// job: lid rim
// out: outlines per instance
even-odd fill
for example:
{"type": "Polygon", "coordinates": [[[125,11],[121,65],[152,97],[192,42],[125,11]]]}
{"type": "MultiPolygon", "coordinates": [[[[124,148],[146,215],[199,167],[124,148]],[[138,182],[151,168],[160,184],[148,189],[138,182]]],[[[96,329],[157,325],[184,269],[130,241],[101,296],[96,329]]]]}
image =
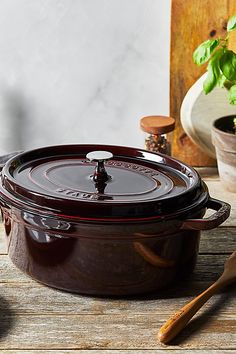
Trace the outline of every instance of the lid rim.
{"type": "Polygon", "coordinates": [[[27,151],[19,154],[13,157],[7,162],[2,171],[2,188],[11,195],[11,199],[15,199],[20,203],[25,203],[26,205],[35,207],[35,199],[26,198],[26,194],[30,195],[37,194],[37,200],[42,199],[50,202],[50,206],[37,202],[38,210],[52,213],[54,210],[57,215],[59,211],[68,216],[73,216],[69,211],[70,208],[78,208],[78,210],[85,208],[88,215],[95,215],[93,211],[97,208],[101,218],[104,213],[109,219],[114,214],[118,217],[124,218],[124,214],[126,211],[128,216],[132,214],[135,219],[145,214],[148,217],[153,216],[154,211],[157,216],[157,210],[159,215],[168,214],[167,209],[172,213],[177,207],[181,208],[191,204],[204,190],[201,179],[196,171],[192,168],[177,160],[162,154],[155,154],[144,150],[127,147],[110,145],[87,145],[89,144],[79,145],[72,144],[70,145],[63,145],[53,146],[27,151]],[[14,164],[37,160],[37,158],[43,159],[46,151],[46,156],[56,158],[63,157],[68,158],[74,156],[84,159],[84,152],[92,151],[100,148],[115,151],[116,158],[120,158],[129,163],[130,159],[139,166],[146,166],[147,168],[156,169],[157,173],[163,170],[166,175],[173,173],[181,177],[186,185],[186,189],[173,195],[165,195],[158,198],[153,197],[146,200],[125,200],[120,201],[116,200],[111,201],[101,200],[88,200],[65,199],[55,195],[43,193],[40,191],[35,192],[29,188],[20,185],[19,181],[15,181],[14,177],[11,173],[10,170],[14,164]],[[18,185],[25,191],[22,195],[15,193],[14,186],[17,190],[18,185]],[[61,154],[62,150],[64,152],[66,147],[69,152],[61,154]],[[8,182],[11,188],[5,188],[8,182]],[[177,206],[173,207],[174,202],[178,202],[177,206]],[[74,150],[71,153],[70,149],[74,150]]]}
{"type": "Polygon", "coordinates": [[[37,216],[40,215],[44,217],[53,218],[58,217],[62,219],[69,220],[77,220],[80,222],[89,222],[87,221],[96,222],[107,222],[105,223],[114,222],[121,222],[128,223],[130,222],[137,223],[141,221],[163,221],[167,220],[172,219],[177,216],[178,218],[181,214],[183,216],[189,213],[194,210],[198,210],[202,208],[206,205],[208,200],[210,197],[208,193],[202,194],[200,200],[199,199],[192,204],[190,204],[183,208],[168,214],[164,215],[155,215],[147,217],[132,217],[134,218],[120,217],[115,218],[109,217],[103,217],[105,218],[97,217],[84,217],[76,215],[62,214],[59,212],[55,212],[55,210],[45,210],[41,208],[40,209],[30,205],[18,200],[14,200],[1,193],[0,189],[0,202],[2,198],[4,203],[7,202],[12,206],[17,208],[22,211],[33,213],[35,213],[37,216]]]}

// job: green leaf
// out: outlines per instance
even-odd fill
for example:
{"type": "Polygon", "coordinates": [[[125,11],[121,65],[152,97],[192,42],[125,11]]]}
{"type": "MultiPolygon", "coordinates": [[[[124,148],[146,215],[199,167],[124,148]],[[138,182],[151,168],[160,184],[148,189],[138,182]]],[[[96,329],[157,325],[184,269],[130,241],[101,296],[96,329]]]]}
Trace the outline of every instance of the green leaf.
{"type": "Polygon", "coordinates": [[[207,71],[208,69],[208,74],[203,84],[203,88],[205,93],[207,94],[212,91],[214,87],[215,87],[220,79],[222,74],[221,72],[219,63],[224,51],[223,47],[216,52],[214,54],[210,60],[208,64],[207,71]]]}
{"type": "Polygon", "coordinates": [[[222,56],[220,60],[220,67],[224,75],[229,81],[233,81],[236,80],[236,55],[233,51],[229,50],[226,50],[222,56]]]}
{"type": "Polygon", "coordinates": [[[228,21],[227,26],[227,30],[228,32],[232,31],[236,29],[236,15],[232,16],[228,21]]]}
{"type": "Polygon", "coordinates": [[[215,39],[211,40],[207,40],[199,45],[196,49],[193,54],[193,60],[195,64],[200,65],[208,61],[211,55],[214,50],[218,45],[220,41],[219,39],[215,39]]]}
{"type": "Polygon", "coordinates": [[[236,105],[236,85],[234,85],[230,88],[228,96],[230,104],[235,105],[236,105]]]}

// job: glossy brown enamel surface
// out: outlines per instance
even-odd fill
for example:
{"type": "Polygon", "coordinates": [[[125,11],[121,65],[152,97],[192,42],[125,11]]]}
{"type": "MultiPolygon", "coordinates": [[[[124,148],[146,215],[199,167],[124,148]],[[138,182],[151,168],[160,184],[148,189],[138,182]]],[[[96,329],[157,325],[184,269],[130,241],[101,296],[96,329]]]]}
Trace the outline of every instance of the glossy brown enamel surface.
{"type": "MultiPolygon", "coordinates": [[[[194,268],[197,256],[200,232],[196,231],[179,231],[179,220],[158,224],[136,225],[135,229],[119,226],[93,225],[92,230],[87,224],[81,227],[77,224],[76,230],[78,237],[68,237],[61,231],[46,231],[39,227],[40,222],[38,217],[34,217],[13,208],[13,217],[9,217],[8,210],[4,210],[4,221],[9,255],[14,264],[21,270],[37,280],[50,286],[65,290],[84,294],[105,295],[115,295],[122,296],[155,291],[171,284],[184,275],[190,273],[194,268]],[[106,235],[113,232],[113,238],[106,238],[106,235]],[[98,239],[91,237],[93,233],[97,233],[98,239]]],[[[202,211],[195,216],[202,217],[202,211]]]]}
{"type": "Polygon", "coordinates": [[[84,145],[68,145],[40,149],[19,154],[7,162],[1,173],[0,202],[10,258],[18,268],[35,279],[50,286],[69,291],[83,294],[123,296],[151,292],[170,286],[182,276],[191,272],[196,262],[201,229],[211,229],[219,225],[228,217],[230,208],[228,204],[210,198],[206,186],[193,169],[167,156],[137,149],[112,146],[84,145]],[[207,219],[202,219],[207,207],[215,210],[214,214],[207,219]]]}
{"type": "Polygon", "coordinates": [[[103,163],[108,177],[105,181],[94,181],[94,174],[97,163],[86,158],[87,154],[97,150],[102,150],[100,145],[67,145],[39,149],[23,153],[10,160],[2,170],[2,183],[1,194],[12,203],[25,205],[25,207],[36,209],[44,212],[84,218],[140,218],[164,215],[194,207],[199,204],[206,202],[208,196],[206,188],[201,182],[196,172],[191,168],[167,156],[136,149],[116,146],[101,146],[105,150],[113,154],[113,158],[103,163]]]}

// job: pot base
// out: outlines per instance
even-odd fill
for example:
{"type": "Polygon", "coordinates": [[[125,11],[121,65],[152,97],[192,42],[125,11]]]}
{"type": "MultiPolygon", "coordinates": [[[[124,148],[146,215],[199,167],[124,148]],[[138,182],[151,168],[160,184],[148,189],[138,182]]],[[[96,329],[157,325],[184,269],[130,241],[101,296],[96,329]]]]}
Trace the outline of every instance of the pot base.
{"type": "Polygon", "coordinates": [[[9,255],[13,263],[22,271],[36,280],[51,287],[79,294],[101,296],[127,296],[154,292],[172,285],[185,275],[189,274],[194,268],[197,257],[200,231],[179,231],[169,236],[145,238],[133,241],[121,239],[100,239],[63,237],[59,235],[52,234],[26,227],[22,224],[12,220],[7,222],[5,217],[5,229],[7,237],[9,255]]]}

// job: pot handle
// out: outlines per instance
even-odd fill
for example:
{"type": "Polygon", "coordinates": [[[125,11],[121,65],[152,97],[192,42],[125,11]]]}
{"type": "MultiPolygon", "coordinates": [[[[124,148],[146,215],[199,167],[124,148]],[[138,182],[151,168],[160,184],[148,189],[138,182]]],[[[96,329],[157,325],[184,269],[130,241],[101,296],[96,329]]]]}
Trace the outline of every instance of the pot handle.
{"type": "Polygon", "coordinates": [[[1,172],[7,161],[11,158],[24,151],[18,151],[16,152],[11,153],[1,156],[0,157],[0,172],[1,172]]]}
{"type": "Polygon", "coordinates": [[[181,229],[186,230],[208,230],[213,229],[217,227],[221,224],[229,217],[230,213],[231,206],[227,203],[210,197],[206,205],[207,210],[208,209],[212,209],[216,211],[214,214],[207,218],[203,219],[186,219],[183,223],[181,227],[181,229]]]}

